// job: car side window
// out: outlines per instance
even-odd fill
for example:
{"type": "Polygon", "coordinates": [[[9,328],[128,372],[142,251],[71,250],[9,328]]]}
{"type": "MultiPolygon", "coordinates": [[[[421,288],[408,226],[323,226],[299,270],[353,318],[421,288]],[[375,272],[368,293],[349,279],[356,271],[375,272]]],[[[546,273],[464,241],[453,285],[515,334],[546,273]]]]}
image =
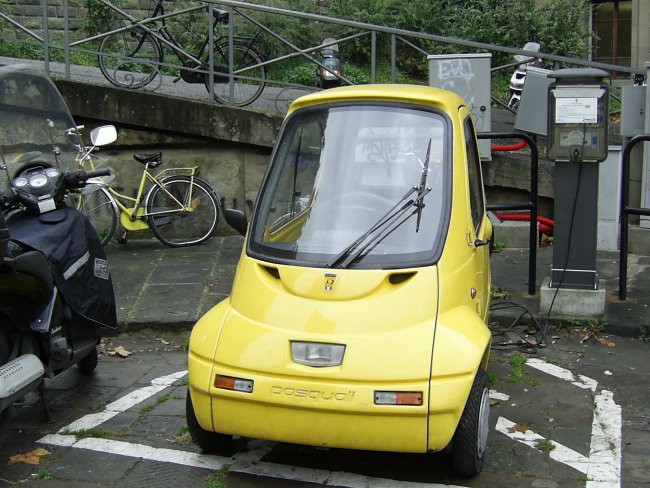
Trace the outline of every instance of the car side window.
{"type": "Polygon", "coordinates": [[[480,158],[475,135],[474,125],[470,116],[465,119],[464,124],[464,129],[468,169],[471,213],[474,229],[477,232],[482,221],[485,209],[480,158]]]}

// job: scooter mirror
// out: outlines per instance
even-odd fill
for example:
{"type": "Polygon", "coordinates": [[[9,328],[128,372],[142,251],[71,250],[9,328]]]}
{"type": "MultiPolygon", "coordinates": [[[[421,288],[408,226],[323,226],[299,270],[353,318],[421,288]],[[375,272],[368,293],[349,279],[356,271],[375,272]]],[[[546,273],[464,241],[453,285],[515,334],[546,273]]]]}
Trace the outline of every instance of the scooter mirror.
{"type": "Polygon", "coordinates": [[[113,142],[117,139],[117,135],[116,128],[111,125],[104,126],[98,127],[92,130],[90,135],[93,146],[101,146],[109,144],[113,142]]]}
{"type": "Polygon", "coordinates": [[[231,227],[237,231],[243,236],[245,236],[248,226],[248,222],[245,214],[243,211],[235,209],[224,209],[224,216],[226,221],[231,227]]]}

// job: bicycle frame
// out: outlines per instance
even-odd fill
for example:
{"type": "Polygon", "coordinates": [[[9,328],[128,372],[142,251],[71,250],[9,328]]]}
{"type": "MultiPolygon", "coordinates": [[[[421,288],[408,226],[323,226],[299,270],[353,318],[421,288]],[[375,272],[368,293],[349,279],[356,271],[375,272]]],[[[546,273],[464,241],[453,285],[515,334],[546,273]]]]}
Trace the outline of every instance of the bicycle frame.
{"type": "MultiPolygon", "coordinates": [[[[198,61],[202,63],[200,67],[194,67],[194,69],[199,68],[206,69],[208,59],[202,59],[210,42],[210,38],[209,33],[205,38],[197,54],[193,54],[183,49],[182,47],[167,28],[165,11],[163,2],[159,1],[156,6],[153,13],[150,18],[153,24],[161,24],[157,32],[149,31],[152,36],[167,45],[181,62],[184,64],[188,61],[198,61]]],[[[234,36],[234,40],[246,42],[246,48],[251,49],[260,32],[256,32],[254,36],[234,36]]],[[[228,36],[219,36],[214,42],[214,46],[219,46],[224,39],[228,39],[228,36]]],[[[217,25],[224,22],[215,17],[212,23],[212,29],[215,30],[217,25]]],[[[237,74],[240,67],[234,67],[233,74],[237,74]]],[[[185,65],[182,69],[189,69],[185,65]]]]}
{"type": "Polygon", "coordinates": [[[192,183],[197,172],[198,167],[190,168],[167,168],[157,175],[151,174],[146,167],[144,168],[135,198],[121,193],[111,187],[107,188],[117,206],[120,211],[120,221],[124,228],[129,231],[138,230],[145,230],[150,228],[147,218],[151,216],[164,215],[186,211],[190,212],[194,209],[189,204],[192,200],[192,185],[190,185],[190,192],[186,202],[181,202],[164,187],[161,182],[161,178],[164,178],[178,175],[182,172],[187,172],[182,176],[189,176],[192,183]],[[147,181],[156,186],[168,196],[169,196],[178,207],[177,208],[153,212],[148,212],[143,206],[146,194],[151,190],[151,186],[145,191],[147,181]],[[124,204],[123,201],[135,204],[131,207],[124,204]]]}

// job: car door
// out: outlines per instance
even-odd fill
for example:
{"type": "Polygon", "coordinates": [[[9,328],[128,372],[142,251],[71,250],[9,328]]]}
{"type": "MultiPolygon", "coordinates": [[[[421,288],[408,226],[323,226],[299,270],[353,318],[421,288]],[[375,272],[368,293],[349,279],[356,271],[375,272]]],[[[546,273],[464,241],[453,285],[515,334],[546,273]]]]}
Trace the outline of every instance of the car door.
{"type": "Polygon", "coordinates": [[[489,242],[492,236],[492,227],[485,209],[485,197],[482,176],[481,163],[474,126],[471,115],[467,114],[463,122],[463,129],[466,149],[468,182],[469,208],[467,240],[469,246],[473,249],[472,256],[472,268],[475,274],[474,285],[471,292],[476,306],[476,311],[482,319],[487,320],[487,307],[489,306],[490,288],[489,242]]]}

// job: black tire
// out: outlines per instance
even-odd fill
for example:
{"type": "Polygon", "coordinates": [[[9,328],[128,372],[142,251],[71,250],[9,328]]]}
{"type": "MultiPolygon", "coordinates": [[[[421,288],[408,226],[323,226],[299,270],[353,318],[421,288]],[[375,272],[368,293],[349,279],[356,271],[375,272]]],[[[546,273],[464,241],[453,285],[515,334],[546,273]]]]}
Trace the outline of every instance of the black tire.
{"type": "MultiPolygon", "coordinates": [[[[263,66],[249,69],[234,75],[234,85],[232,98],[230,91],[229,68],[229,46],[226,42],[216,46],[214,50],[214,61],[215,67],[214,71],[213,84],[214,99],[226,105],[245,106],[255,101],[261,94],[265,86],[266,72],[263,66]]],[[[233,66],[235,72],[250,66],[254,66],[263,62],[263,57],[246,44],[234,43],[233,48],[233,66]]],[[[206,74],[206,88],[210,93],[210,81],[209,74],[206,74]]]]}
{"type": "Polygon", "coordinates": [[[77,362],[77,366],[81,372],[86,375],[91,375],[96,368],[98,364],[98,351],[96,346],[91,352],[79,361],[77,362]]]}
{"type": "Polygon", "coordinates": [[[99,54],[98,58],[101,72],[109,82],[116,86],[125,88],[136,89],[147,85],[160,73],[159,68],[162,61],[162,52],[158,41],[143,29],[138,27],[129,30],[112,34],[102,39],[99,49],[99,54]]]}
{"type": "Polygon", "coordinates": [[[485,451],[489,426],[489,411],[490,405],[487,373],[480,367],[475,378],[461,418],[452,440],[452,465],[455,472],[459,475],[465,477],[474,477],[483,469],[485,451]]]}
{"type": "Polygon", "coordinates": [[[217,226],[219,218],[219,204],[217,196],[212,188],[205,182],[195,177],[177,176],[167,178],[162,181],[162,189],[158,186],[153,186],[146,199],[146,209],[148,216],[148,222],[155,236],[162,242],[171,247],[177,247],[195,245],[205,241],[212,235],[217,226]],[[180,210],[178,201],[186,208],[191,208],[191,211],[180,210]]]}
{"type": "Polygon", "coordinates": [[[101,241],[102,245],[106,245],[112,238],[116,230],[118,221],[118,211],[113,199],[108,190],[103,187],[95,191],[84,193],[69,193],[66,197],[66,201],[68,205],[80,211],[89,219],[101,241]]]}
{"type": "Polygon", "coordinates": [[[196,417],[191,399],[190,393],[188,388],[186,399],[186,418],[189,433],[192,439],[202,450],[210,452],[213,451],[220,451],[226,449],[230,444],[232,440],[232,436],[225,434],[204,430],[200,425],[196,417]]]}

